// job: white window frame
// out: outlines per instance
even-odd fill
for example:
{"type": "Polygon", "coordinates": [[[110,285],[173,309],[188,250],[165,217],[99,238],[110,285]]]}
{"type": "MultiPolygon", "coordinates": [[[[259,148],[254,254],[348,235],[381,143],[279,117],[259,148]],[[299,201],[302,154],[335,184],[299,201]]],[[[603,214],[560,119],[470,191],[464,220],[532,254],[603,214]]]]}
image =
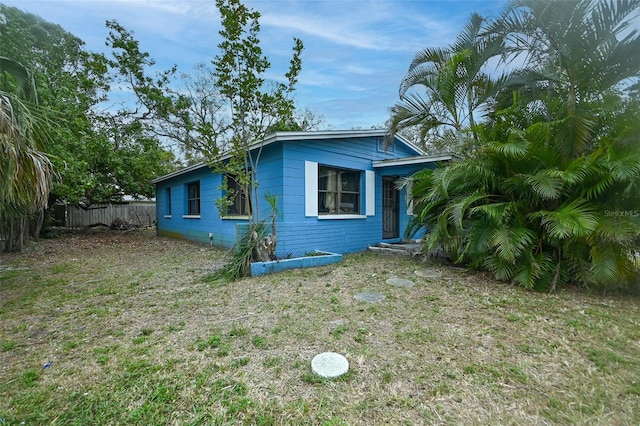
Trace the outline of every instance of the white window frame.
{"type": "Polygon", "coordinates": [[[365,214],[319,214],[318,197],[318,185],[319,165],[317,162],[305,161],[305,217],[315,217],[320,220],[333,219],[361,219],[375,215],[375,172],[370,170],[364,170],[365,180],[365,190],[360,192],[360,202],[363,203],[362,197],[364,197],[365,214]]]}

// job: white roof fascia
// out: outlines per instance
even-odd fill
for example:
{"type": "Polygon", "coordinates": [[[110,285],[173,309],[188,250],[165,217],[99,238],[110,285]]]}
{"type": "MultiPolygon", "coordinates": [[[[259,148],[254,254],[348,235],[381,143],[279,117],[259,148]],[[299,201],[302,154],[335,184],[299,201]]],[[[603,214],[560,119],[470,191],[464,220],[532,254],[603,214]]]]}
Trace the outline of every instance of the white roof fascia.
{"type": "Polygon", "coordinates": [[[402,142],[421,155],[426,155],[426,152],[417,146],[401,135],[396,133],[394,137],[399,139],[402,142]]]}
{"type": "MultiPolygon", "coordinates": [[[[261,141],[253,144],[248,148],[252,151],[271,144],[277,142],[305,140],[311,140],[332,139],[342,137],[348,138],[367,137],[384,137],[388,135],[387,129],[371,129],[369,130],[338,130],[316,131],[274,132],[261,141]]],[[[150,182],[154,184],[207,166],[207,162],[201,162],[154,179],[150,182]]],[[[395,137],[411,149],[423,155],[423,151],[400,135],[396,134],[395,137]]],[[[230,159],[230,155],[222,155],[221,160],[230,159]]]]}
{"type": "Polygon", "coordinates": [[[386,130],[382,129],[374,130],[339,130],[317,131],[276,132],[266,137],[263,141],[254,143],[250,147],[250,149],[255,149],[261,146],[265,146],[275,142],[289,141],[308,140],[333,139],[340,137],[348,137],[352,138],[357,137],[367,137],[376,136],[381,137],[386,135],[386,130]]]}
{"type": "Polygon", "coordinates": [[[396,159],[384,160],[376,160],[372,161],[372,168],[378,168],[411,165],[429,163],[444,161],[451,161],[453,158],[452,154],[444,153],[442,154],[426,155],[420,156],[400,158],[396,159]]]}
{"type": "Polygon", "coordinates": [[[201,162],[178,170],[163,176],[161,176],[152,180],[151,183],[155,184],[160,182],[180,175],[185,174],[190,172],[207,166],[207,163],[201,162]]]}

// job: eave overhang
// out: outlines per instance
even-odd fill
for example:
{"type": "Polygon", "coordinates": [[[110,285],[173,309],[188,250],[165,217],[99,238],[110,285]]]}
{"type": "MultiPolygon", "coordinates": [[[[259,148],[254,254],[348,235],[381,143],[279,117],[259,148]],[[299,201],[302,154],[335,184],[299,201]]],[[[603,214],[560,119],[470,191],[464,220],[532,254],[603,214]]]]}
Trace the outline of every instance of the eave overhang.
{"type": "MultiPolygon", "coordinates": [[[[249,148],[250,152],[256,150],[277,142],[289,142],[315,140],[325,140],[349,138],[376,137],[389,137],[389,132],[385,129],[374,129],[370,130],[339,130],[317,131],[281,132],[276,132],[266,137],[263,141],[252,144],[249,148]]],[[[203,168],[208,167],[208,163],[202,162],[187,167],[154,179],[150,182],[154,184],[203,168]]],[[[418,147],[400,135],[396,134],[393,138],[405,145],[418,154],[425,153],[418,147]]],[[[231,157],[230,155],[225,155],[220,158],[221,162],[231,157]]],[[[411,158],[421,158],[422,154],[411,158]]]]}
{"type": "Polygon", "coordinates": [[[381,168],[403,166],[407,166],[441,162],[447,162],[457,158],[455,155],[447,153],[440,154],[426,155],[384,160],[376,160],[372,161],[372,168],[381,168]]]}

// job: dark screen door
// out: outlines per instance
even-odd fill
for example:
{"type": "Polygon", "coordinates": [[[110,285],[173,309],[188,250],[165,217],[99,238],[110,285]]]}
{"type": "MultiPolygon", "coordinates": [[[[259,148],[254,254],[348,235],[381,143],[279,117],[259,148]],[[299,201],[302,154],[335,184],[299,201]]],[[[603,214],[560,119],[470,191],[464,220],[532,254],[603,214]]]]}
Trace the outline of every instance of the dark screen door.
{"type": "Polygon", "coordinates": [[[398,191],[395,186],[396,177],[383,177],[383,218],[382,222],[383,228],[383,239],[387,239],[398,238],[399,234],[398,215],[399,206],[398,205],[398,191]]]}

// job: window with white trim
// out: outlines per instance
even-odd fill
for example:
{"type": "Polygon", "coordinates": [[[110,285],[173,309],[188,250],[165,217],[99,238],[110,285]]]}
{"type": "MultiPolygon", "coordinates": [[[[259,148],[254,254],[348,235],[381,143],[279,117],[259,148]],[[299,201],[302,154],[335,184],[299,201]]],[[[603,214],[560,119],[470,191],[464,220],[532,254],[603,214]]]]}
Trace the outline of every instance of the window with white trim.
{"type": "Polygon", "coordinates": [[[359,218],[375,215],[375,184],[376,178],[374,170],[357,170],[325,166],[312,161],[304,161],[305,217],[331,218],[359,218]],[[346,178],[345,182],[337,180],[340,172],[346,172],[341,178],[346,178]],[[364,175],[364,193],[360,193],[362,189],[362,175],[364,175]],[[364,206],[365,213],[361,212],[364,206]],[[348,208],[351,212],[345,212],[348,208]]]}
{"type": "Polygon", "coordinates": [[[318,212],[320,215],[325,214],[361,214],[361,172],[359,171],[325,166],[320,165],[318,169],[318,212]]]}

